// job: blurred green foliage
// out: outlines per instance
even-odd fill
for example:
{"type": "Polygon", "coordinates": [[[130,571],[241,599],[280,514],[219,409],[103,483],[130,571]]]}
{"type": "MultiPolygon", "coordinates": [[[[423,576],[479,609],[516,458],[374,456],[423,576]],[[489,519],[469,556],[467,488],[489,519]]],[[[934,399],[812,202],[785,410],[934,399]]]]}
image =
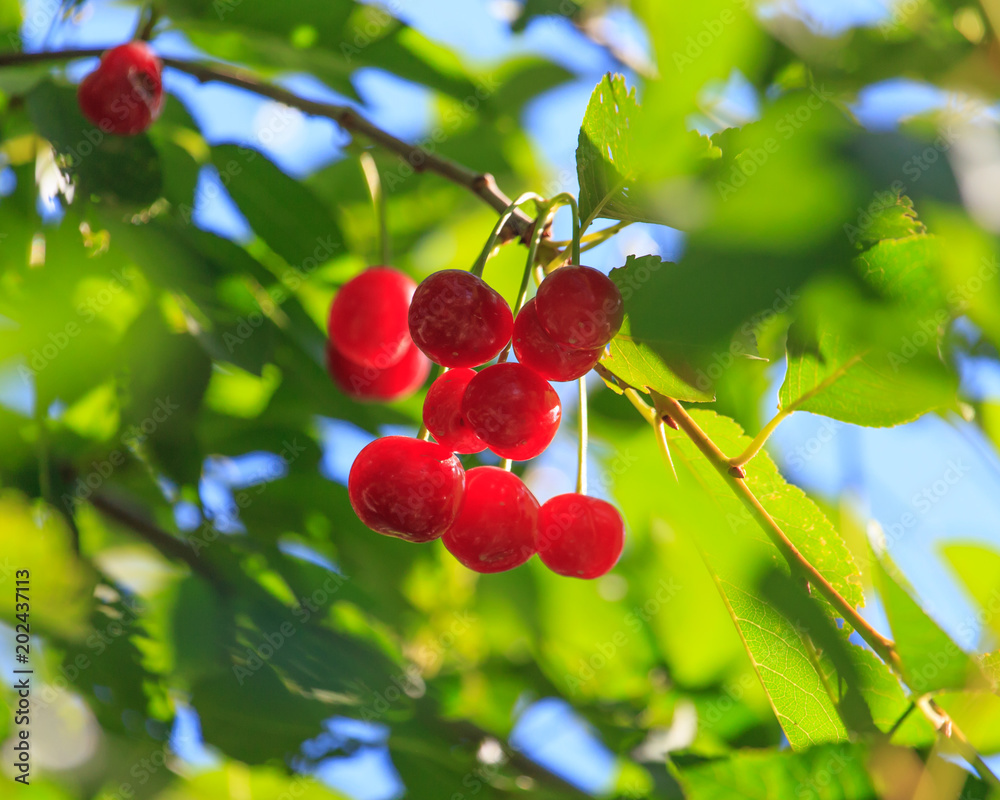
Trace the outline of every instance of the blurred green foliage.
{"type": "MultiPolygon", "coordinates": [[[[0,202],[0,365],[33,399],[34,415],[0,407],[1,622],[14,624],[11,569],[31,569],[36,701],[34,798],[336,797],[308,773],[321,757],[346,758],[367,745],[356,741],[302,749],[335,716],[386,725],[390,757],[410,797],[574,797],[582,792],[506,744],[521,709],[541,697],[563,698],[615,755],[619,797],[910,797],[922,775],[941,797],[989,797],[987,784],[941,757],[951,751],[912,702],[931,690],[982,753],[1000,752],[997,655],[964,653],[928,614],[885,556],[857,543],[849,513],[788,483],[765,453],[747,465],[747,483],[796,546],[854,607],[879,592],[899,648],[905,687],[821,598],[794,579],[776,548],[685,434],[666,431],[679,480],[665,468],[655,436],[621,396],[602,387],[591,399],[591,433],[600,484],[624,511],[630,538],[617,570],[595,583],[558,578],[535,561],[509,574],[477,577],[448,558],[440,544],[417,548],[367,532],[352,514],[343,484],[321,476],[322,418],[344,421],[375,436],[388,425],[419,425],[420,397],[388,406],[357,405],[333,390],[323,366],[325,312],[336,289],[372,260],[378,236],[362,174],[350,156],[297,180],[245,142],[210,146],[178,97],[148,134],[127,139],[89,135],[64,73],[47,65],[0,69],[0,158],[16,184],[0,202]],[[179,527],[175,510],[203,510],[198,485],[212,463],[260,451],[277,455],[281,468],[235,491],[239,522],[197,515],[195,526],[179,527]],[[214,169],[255,234],[244,246],[194,227],[198,173],[214,169]],[[219,763],[197,774],[177,762],[167,738],[175,715],[191,706],[219,763]],[[61,196],[65,216],[44,224],[37,212],[38,191],[61,196]],[[503,742],[500,759],[484,760],[482,744],[503,742]],[[60,747],[66,718],[78,726],[60,747]]],[[[955,349],[996,360],[1000,337],[997,241],[961,205],[947,158],[915,169],[920,153],[951,148],[938,129],[963,128],[998,92],[994,29],[977,6],[928,0],[876,27],[824,39],[796,18],[731,0],[688,3],[645,1],[632,8],[648,32],[658,74],[638,87],[618,74],[600,80],[581,122],[576,161],[585,219],[671,224],[687,233],[677,264],[640,251],[612,275],[624,291],[629,319],[603,364],[627,384],[699,404],[694,420],[729,457],[741,453],[764,423],[759,414],[770,363],[788,355],[779,406],[866,426],[893,426],[927,414],[964,413],[1000,446],[1000,409],[959,397],[955,349]],[[859,89],[879,77],[923,79],[966,99],[880,135],[861,128],[850,109],[859,89]],[[736,127],[722,122],[712,98],[736,69],[763,97],[761,119],[736,127]],[[974,322],[977,341],[952,335],[957,317],[974,322]],[[713,120],[711,137],[691,132],[701,119],[713,120]]],[[[262,79],[304,72],[353,99],[357,70],[374,66],[433,91],[439,154],[491,173],[510,196],[546,185],[547,174],[522,126],[525,106],[573,77],[565,68],[533,55],[476,68],[379,7],[360,3],[161,0],[162,28],[179,31],[210,57],[236,62],[262,79]]],[[[396,265],[419,279],[435,269],[470,266],[496,217],[462,188],[372,148],[383,177],[396,265]]],[[[998,554],[985,547],[952,545],[943,554],[997,636],[998,554]]],[[[554,14],[586,30],[607,5],[528,1],[511,23],[515,30],[554,14]]],[[[489,265],[484,276],[513,302],[524,252],[510,244],[489,265]]],[[[19,3],[0,0],[0,53],[18,49],[19,3]]]]}

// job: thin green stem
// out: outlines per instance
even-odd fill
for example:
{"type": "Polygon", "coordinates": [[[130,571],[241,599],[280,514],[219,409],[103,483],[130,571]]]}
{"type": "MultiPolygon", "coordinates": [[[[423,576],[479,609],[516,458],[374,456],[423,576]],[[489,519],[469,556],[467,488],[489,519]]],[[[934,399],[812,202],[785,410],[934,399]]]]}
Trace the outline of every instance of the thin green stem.
{"type": "MultiPolygon", "coordinates": [[[[501,214],[488,239],[482,251],[470,270],[471,274],[481,277],[490,256],[495,248],[508,221],[517,210],[520,205],[530,200],[534,200],[538,205],[545,201],[537,194],[533,192],[525,192],[512,201],[501,214]]],[[[532,229],[532,239],[536,231],[532,229]]]]}
{"type": "Polygon", "coordinates": [[[578,420],[579,425],[578,432],[578,468],[576,486],[576,493],[581,494],[587,494],[587,462],[588,440],[588,400],[585,375],[578,379],[579,397],[578,420]]]}
{"type": "Polygon", "coordinates": [[[731,459],[729,463],[733,468],[741,468],[747,463],[761,450],[768,439],[781,422],[813,397],[824,391],[846,375],[848,371],[865,357],[868,351],[854,355],[821,382],[778,411],[776,415],[771,419],[752,441],[745,451],[740,455],[731,459]]]}
{"type": "MultiPolygon", "coordinates": [[[[630,221],[623,221],[591,234],[581,236],[581,253],[588,251],[602,244],[626,227],[633,223],[630,221]]],[[[558,248],[556,254],[543,267],[543,271],[546,275],[551,272],[566,259],[566,251],[572,247],[572,240],[568,241],[549,241],[550,247],[558,248]]]]}
{"type": "Polygon", "coordinates": [[[769,438],[774,431],[783,420],[789,416],[792,412],[783,408],[764,426],[747,447],[742,454],[731,459],[729,463],[733,467],[741,467],[748,463],[762,449],[769,438]]]}
{"type": "MultiPolygon", "coordinates": [[[[449,370],[447,368],[440,365],[435,365],[430,375],[430,384],[433,384],[437,379],[439,377],[449,370]]],[[[425,441],[430,441],[431,436],[425,424],[422,423],[415,438],[425,441]]]]}
{"type": "Polygon", "coordinates": [[[359,158],[360,163],[372,201],[378,234],[377,263],[389,265],[391,257],[391,244],[388,226],[386,198],[382,186],[378,169],[375,160],[369,152],[363,151],[359,158]]]}
{"type": "Polygon", "coordinates": [[[655,424],[657,417],[657,413],[655,409],[644,401],[636,389],[629,387],[624,390],[623,394],[650,424],[655,424]]]}
{"type": "Polygon", "coordinates": [[[501,469],[509,472],[511,471],[513,462],[512,459],[502,459],[500,465],[501,469]]]}
{"type": "Polygon", "coordinates": [[[570,205],[572,215],[571,263],[579,265],[581,258],[581,225],[578,206],[576,199],[570,194],[564,192],[553,197],[550,202],[553,210],[563,205],[570,205]]]}
{"type": "MultiPolygon", "coordinates": [[[[534,224],[529,242],[529,248],[524,270],[513,310],[515,317],[526,302],[531,278],[541,240],[548,225],[553,209],[551,202],[546,203],[542,202],[539,206],[539,212],[534,224]]],[[[512,344],[509,342],[498,357],[498,363],[504,363],[509,356],[512,344]]]]}
{"type": "Polygon", "coordinates": [[[729,460],[687,412],[680,403],[672,398],[654,393],[654,404],[659,415],[668,414],[706,457],[741,501],[781,553],[792,569],[804,577],[821,592],[842,617],[850,624],[873,650],[897,672],[901,673],[901,664],[893,642],[875,630],[818,570],[805,558],[763,506],[744,480],[732,474],[729,460]]]}

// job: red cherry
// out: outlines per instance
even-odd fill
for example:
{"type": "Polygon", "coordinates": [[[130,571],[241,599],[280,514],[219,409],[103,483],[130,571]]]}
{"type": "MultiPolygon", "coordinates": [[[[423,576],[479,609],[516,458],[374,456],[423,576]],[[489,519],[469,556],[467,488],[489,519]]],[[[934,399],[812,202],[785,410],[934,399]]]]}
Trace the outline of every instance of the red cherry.
{"type": "Polygon", "coordinates": [[[78,102],[85,117],[106,132],[126,136],[142,133],[157,119],[163,107],[164,99],[161,74],[162,64],[145,42],[135,41],[105,51],[97,68],[83,79],[78,88],[78,102]]]}
{"type": "Polygon", "coordinates": [[[444,534],[443,543],[456,559],[469,568],[479,573],[493,573],[509,570],[526,562],[535,553],[535,539],[537,535],[539,503],[518,476],[497,467],[486,466],[472,469],[467,473],[465,496],[457,518],[444,534]]]}
{"type": "Polygon", "coordinates": [[[624,318],[624,304],[620,291],[612,280],[597,270],[588,267],[569,265],[557,270],[541,282],[536,296],[538,317],[542,326],[553,340],[571,348],[589,350],[606,346],[620,329],[624,318]]]}
{"type": "Polygon", "coordinates": [[[422,351],[436,363],[449,367],[474,367],[485,363],[498,355],[510,340],[513,324],[512,312],[504,299],[481,279],[465,271],[450,269],[436,272],[421,282],[414,293],[409,312],[409,329],[413,340],[422,351]]]}
{"type": "Polygon", "coordinates": [[[427,393],[423,408],[423,422],[427,429],[439,443],[458,453],[477,453],[487,448],[486,444],[472,430],[461,413],[461,401],[468,384],[477,373],[469,368],[458,368],[446,372],[434,381],[427,393]]]}
{"type": "Polygon", "coordinates": [[[383,369],[372,366],[362,366],[344,357],[332,342],[328,342],[326,350],[327,369],[337,386],[346,394],[356,399],[380,402],[396,400],[413,395],[426,380],[430,369],[430,361],[411,343],[399,362],[383,369]]]}
{"type": "Polygon", "coordinates": [[[328,319],[328,334],[341,354],[360,365],[384,369],[400,361],[411,345],[407,317],[411,297],[417,284],[405,274],[391,267],[377,266],[367,269],[344,284],[337,293],[331,306],[328,319]]]}
{"type": "Polygon", "coordinates": [[[604,353],[604,347],[591,350],[572,349],[557,343],[546,333],[538,320],[535,299],[531,299],[523,306],[515,319],[513,333],[513,349],[519,362],[523,364],[549,381],[567,381],[574,380],[584,375],[594,367],[604,353]]]}
{"type": "Polygon", "coordinates": [[[537,456],[549,445],[556,433],[561,416],[561,405],[558,395],[548,382],[525,366],[518,363],[501,363],[485,368],[470,381],[462,400],[462,412],[472,429],[494,453],[504,458],[523,460],[537,456]]]}
{"type": "Polygon", "coordinates": [[[376,440],[365,447],[354,461],[348,479],[349,499],[356,514],[365,525],[378,532],[413,542],[426,542],[440,537],[454,521],[460,509],[466,483],[464,470],[459,459],[446,448],[438,444],[401,436],[388,436],[376,440]]]}
{"type": "Polygon", "coordinates": [[[602,500],[578,494],[562,494],[550,499],[541,507],[537,545],[540,558],[549,568],[560,575],[590,579],[600,577],[612,569],[622,552],[624,540],[624,527],[622,517],[613,506],[602,500]]]}

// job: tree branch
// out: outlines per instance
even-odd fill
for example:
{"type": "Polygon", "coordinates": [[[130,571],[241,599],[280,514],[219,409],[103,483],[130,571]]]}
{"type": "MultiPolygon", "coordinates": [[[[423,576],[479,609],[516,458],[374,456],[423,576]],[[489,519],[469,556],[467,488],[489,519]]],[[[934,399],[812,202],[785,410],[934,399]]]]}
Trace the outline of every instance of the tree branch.
{"type": "MultiPolygon", "coordinates": [[[[399,155],[415,170],[432,172],[468,190],[498,212],[504,211],[512,201],[499,187],[491,174],[474,171],[450,159],[408,143],[380,128],[349,106],[309,100],[283,88],[260,81],[250,72],[219,65],[208,65],[171,58],[161,58],[164,66],[189,74],[202,82],[219,82],[249,91],[312,115],[331,119],[345,130],[361,135],[383,148],[399,155]]],[[[0,67],[66,61],[100,56],[108,48],[87,48],[56,51],[0,54],[0,67]]],[[[526,243],[534,222],[519,209],[511,218],[504,239],[517,238],[526,243]]]]}
{"type": "MultiPolygon", "coordinates": [[[[678,401],[652,392],[655,409],[650,409],[633,388],[599,364],[597,370],[603,377],[615,379],[624,387],[628,398],[651,424],[658,425],[665,419],[672,419],[713,465],[782,554],[791,567],[818,589],[865,641],[899,676],[902,672],[900,660],[893,641],[879,634],[798,550],[745,483],[741,465],[758,451],[777,422],[755,440],[755,448],[731,461],[700,428],[678,401]]],[[[476,172],[458,163],[401,140],[373,124],[351,107],[308,100],[282,88],[259,81],[249,72],[218,66],[211,66],[164,57],[163,65],[191,75],[202,82],[219,82],[247,90],[310,114],[331,119],[344,129],[364,136],[376,144],[401,156],[417,171],[431,171],[468,190],[499,212],[506,210],[512,202],[499,188],[491,174],[476,172]]],[[[181,541],[140,516],[103,496],[97,495],[90,498],[95,507],[133,529],[168,556],[181,560],[219,585],[218,576],[181,541]]],[[[999,785],[996,778],[951,720],[932,702],[917,702],[918,707],[979,771],[982,777],[994,785],[999,785]]],[[[0,54],[0,67],[62,61],[100,56],[106,47],[48,52],[0,54]]],[[[518,210],[510,219],[511,236],[527,243],[534,222],[518,210]]]]}
{"type": "Polygon", "coordinates": [[[668,414],[706,457],[719,473],[762,528],[792,568],[801,574],[820,591],[841,615],[859,634],[879,656],[898,672],[900,667],[899,657],[892,641],[876,631],[818,570],[800,552],[766,510],[746,483],[744,479],[733,474],[729,460],[687,412],[679,402],[653,392],[654,404],[658,412],[668,414]]]}
{"type": "Polygon", "coordinates": [[[183,562],[194,572],[207,579],[221,591],[225,591],[225,585],[220,576],[212,566],[198,555],[186,542],[170,534],[138,512],[102,493],[95,493],[89,497],[89,502],[98,510],[138,534],[156,549],[169,558],[183,562]]]}

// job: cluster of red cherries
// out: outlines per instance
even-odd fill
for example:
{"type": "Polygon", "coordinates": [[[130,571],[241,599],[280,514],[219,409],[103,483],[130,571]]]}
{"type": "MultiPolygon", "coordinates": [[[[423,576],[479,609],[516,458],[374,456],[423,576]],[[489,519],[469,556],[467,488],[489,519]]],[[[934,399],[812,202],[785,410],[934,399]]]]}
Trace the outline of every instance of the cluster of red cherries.
{"type": "Polygon", "coordinates": [[[78,101],[82,112],[87,119],[105,132],[125,136],[136,135],[145,131],[160,115],[164,102],[162,79],[162,64],[145,42],[134,41],[110,49],[103,54],[96,69],[85,77],[78,87],[78,101]]]}
{"type": "Polygon", "coordinates": [[[355,460],[348,479],[349,498],[358,518],[374,531],[417,543],[442,538],[446,548],[465,566],[480,573],[502,572],[524,564],[535,552],[550,569],[562,575],[592,579],[607,573],[619,559],[625,538],[622,518],[615,508],[602,500],[575,493],[559,495],[541,505],[518,476],[497,466],[479,466],[466,471],[457,455],[490,451],[503,459],[524,460],[539,456],[554,439],[561,417],[561,401],[549,382],[580,379],[595,366],[622,325],[624,312],[621,294],[609,277],[589,267],[570,265],[557,269],[540,284],[536,297],[524,304],[515,318],[503,297],[474,273],[451,269],[434,273],[417,286],[408,276],[388,266],[371,267],[342,286],[329,310],[327,364],[334,381],[347,394],[361,400],[387,401],[409,396],[424,383],[432,361],[447,370],[431,384],[423,405],[423,423],[435,442],[400,436],[381,437],[364,448],[355,460]],[[511,345],[518,362],[505,361],[511,345]],[[498,357],[497,363],[475,370],[498,357]]]}

